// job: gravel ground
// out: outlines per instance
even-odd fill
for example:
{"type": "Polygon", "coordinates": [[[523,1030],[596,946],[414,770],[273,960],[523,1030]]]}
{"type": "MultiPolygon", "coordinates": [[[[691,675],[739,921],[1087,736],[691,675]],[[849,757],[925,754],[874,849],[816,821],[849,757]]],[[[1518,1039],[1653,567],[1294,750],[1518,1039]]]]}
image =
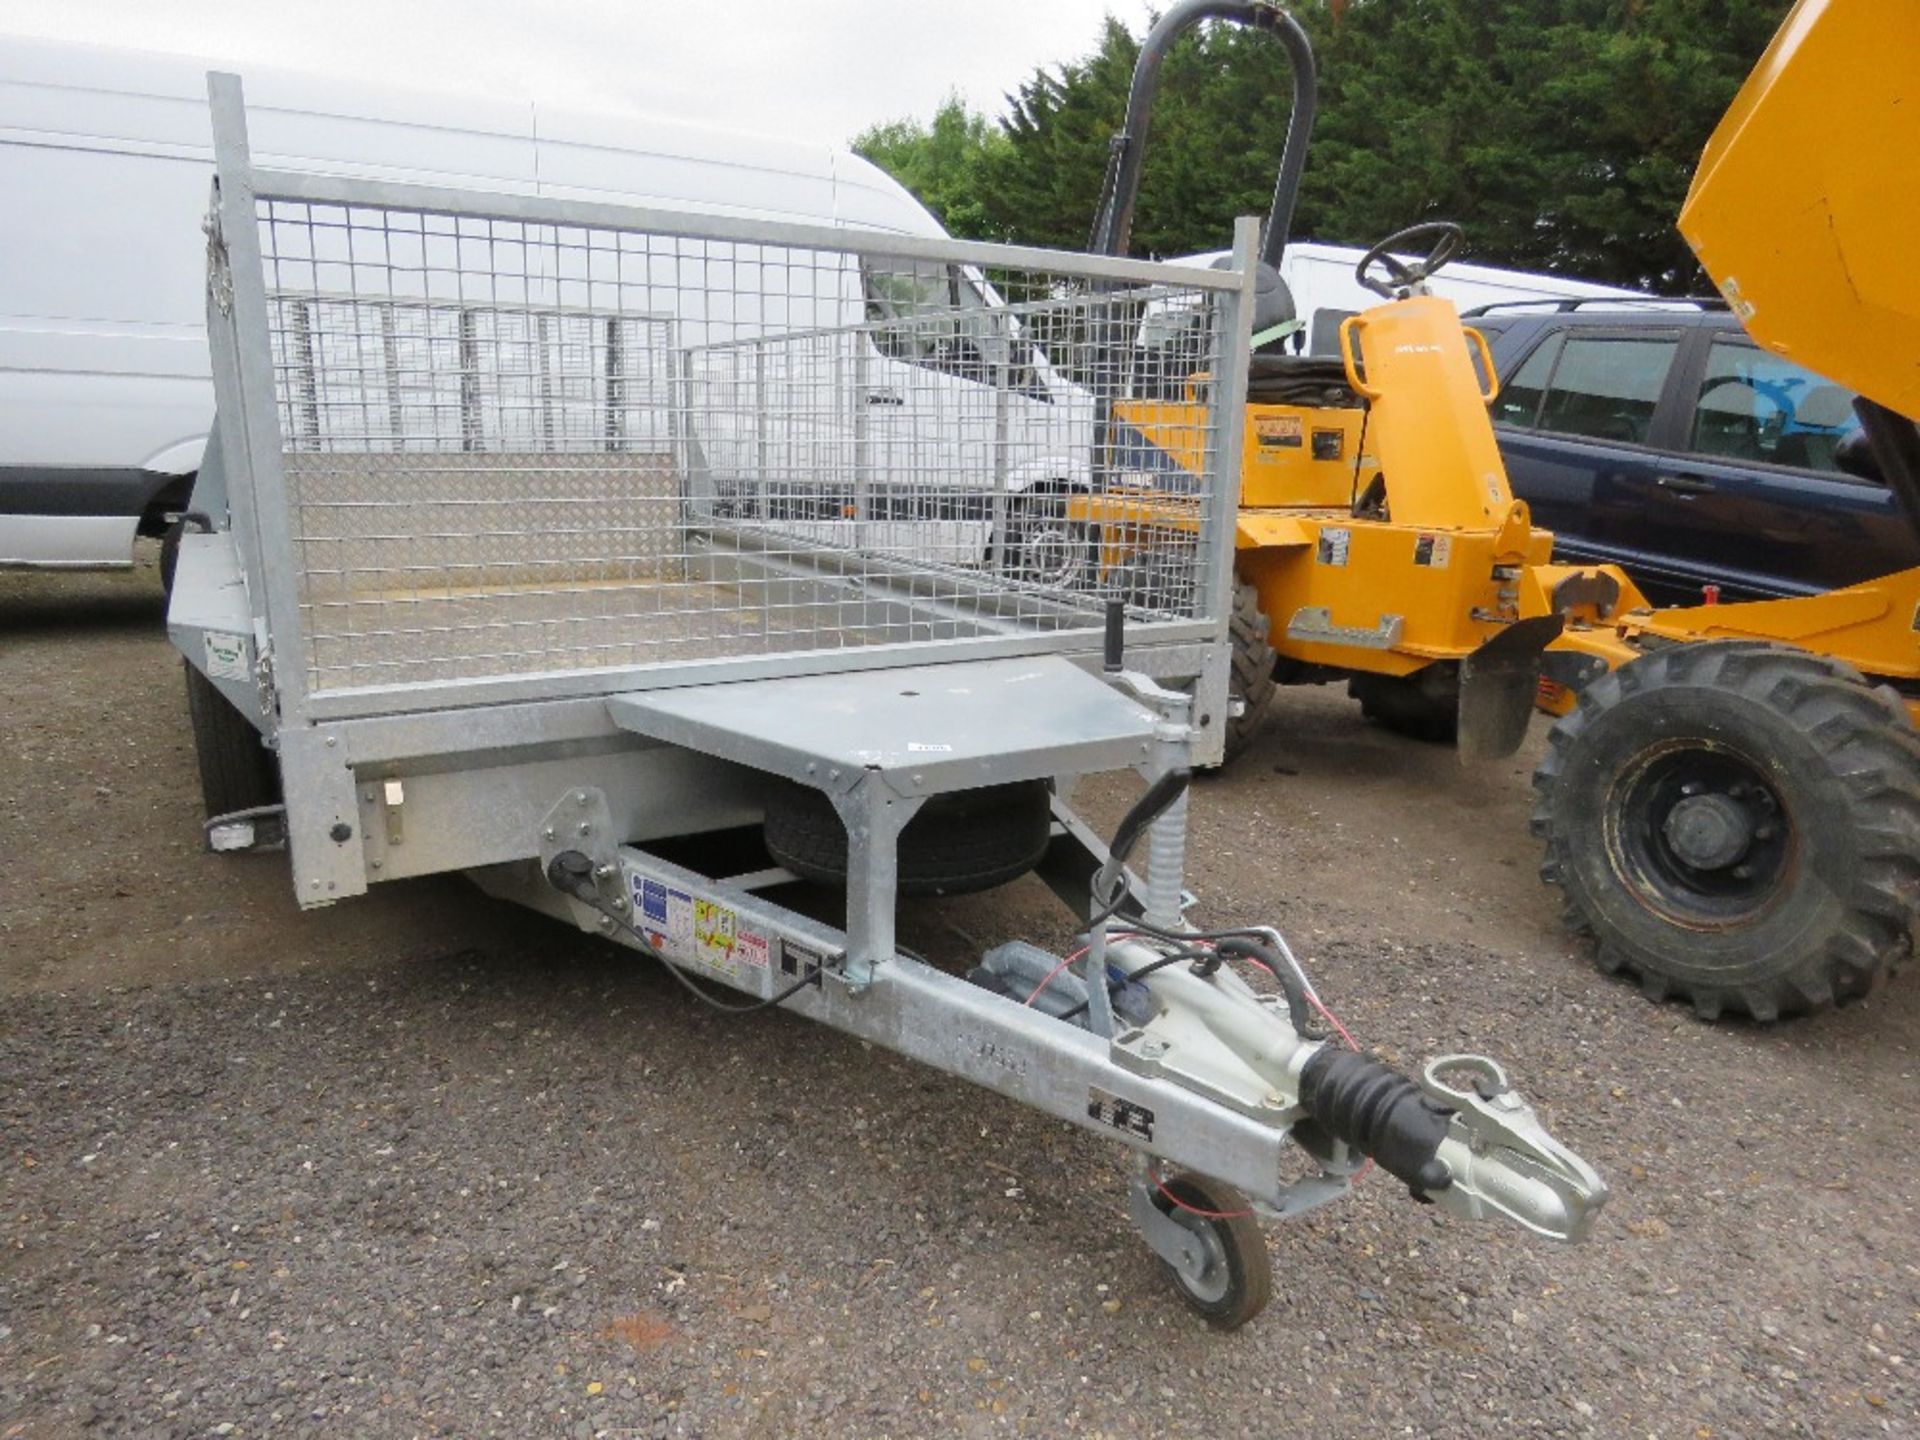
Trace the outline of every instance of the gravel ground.
{"type": "MultiPolygon", "coordinates": [[[[1920,1434],[1920,1241],[1908,1147],[1919,1104],[1920,975],[1849,1011],[1778,1029],[1707,1027],[1600,978],[1560,934],[1524,833],[1526,760],[1465,775],[1448,755],[1374,732],[1334,693],[1290,694],[1253,754],[1196,796],[1195,868],[1209,919],[1275,918],[1291,931],[1347,1025],[1400,1060],[1473,1043],[1497,1055],[1616,1190],[1592,1244],[1568,1250],[1421,1210],[1376,1175],[1344,1202],[1268,1232],[1277,1274],[1272,1309],[1236,1336],[1211,1335],[1174,1301],[1122,1215],[1122,1171],[1112,1147],[782,1013],[725,1021],[692,1008],[648,963],[444,880],[397,885],[324,913],[294,909],[282,858],[203,856],[180,693],[150,572],[122,576],[0,577],[0,854],[0,1436],[1202,1435],[1743,1437],[1920,1434]]],[[[913,908],[903,936],[945,963],[1008,933],[1063,939],[1061,915],[1026,881],[1003,892],[913,908]]],[[[1126,791],[1101,785],[1089,809],[1109,824],[1126,791]]]]}

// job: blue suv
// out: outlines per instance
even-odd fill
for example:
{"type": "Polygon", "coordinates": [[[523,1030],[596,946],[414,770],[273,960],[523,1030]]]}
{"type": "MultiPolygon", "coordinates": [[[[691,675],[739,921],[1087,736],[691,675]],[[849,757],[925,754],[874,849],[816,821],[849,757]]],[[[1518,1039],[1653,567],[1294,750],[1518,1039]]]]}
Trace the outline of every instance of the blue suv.
{"type": "Polygon", "coordinates": [[[1920,536],[1891,491],[1871,475],[1848,390],[1757,346],[1719,302],[1652,302],[1642,306],[1609,301],[1481,307],[1464,318],[1487,337],[1502,384],[1491,410],[1514,492],[1529,503],[1534,520],[1555,533],[1557,560],[1620,563],[1656,603],[1697,604],[1710,584],[1728,601],[1807,595],[1920,565],[1920,536]]]}

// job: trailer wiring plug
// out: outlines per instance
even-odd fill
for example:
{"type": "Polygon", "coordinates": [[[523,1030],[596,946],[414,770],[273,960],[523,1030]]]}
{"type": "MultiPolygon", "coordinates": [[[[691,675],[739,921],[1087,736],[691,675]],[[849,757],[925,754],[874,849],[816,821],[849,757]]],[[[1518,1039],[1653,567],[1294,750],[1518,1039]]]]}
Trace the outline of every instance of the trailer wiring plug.
{"type": "Polygon", "coordinates": [[[763,999],[743,1004],[728,1003],[707,993],[669,959],[655,950],[649,938],[606,903],[595,881],[592,861],[581,851],[569,850],[556,854],[546,868],[545,877],[554,888],[594,910],[636,941],[640,949],[660,962],[670,976],[697,1001],[722,1014],[738,1016],[777,1007],[807,987],[821,984],[821,971],[815,967],[783,989],[763,999]]]}

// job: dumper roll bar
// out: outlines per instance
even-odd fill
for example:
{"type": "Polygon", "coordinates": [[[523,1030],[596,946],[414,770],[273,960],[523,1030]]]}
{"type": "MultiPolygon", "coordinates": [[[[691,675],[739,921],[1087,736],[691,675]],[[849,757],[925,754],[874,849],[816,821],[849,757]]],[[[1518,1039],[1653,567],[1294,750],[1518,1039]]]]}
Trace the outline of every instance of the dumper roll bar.
{"type": "Polygon", "coordinates": [[[1272,33],[1286,49],[1292,67],[1293,99],[1278,175],[1258,257],[1261,264],[1278,269],[1290,230],[1317,106],[1317,75],[1311,43],[1306,33],[1288,12],[1267,0],[1183,0],[1168,10],[1148,32],[1137,60],[1122,128],[1110,141],[1109,163],[1089,243],[1090,252],[1121,257],[1127,253],[1161,63],[1178,38],[1208,19],[1218,19],[1272,33]]]}

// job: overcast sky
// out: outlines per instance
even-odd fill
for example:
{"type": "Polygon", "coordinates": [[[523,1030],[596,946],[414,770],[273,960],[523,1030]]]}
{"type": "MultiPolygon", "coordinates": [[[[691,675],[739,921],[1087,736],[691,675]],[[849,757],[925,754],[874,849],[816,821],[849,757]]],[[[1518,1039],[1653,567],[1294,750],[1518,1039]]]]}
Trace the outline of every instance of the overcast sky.
{"type": "Polygon", "coordinates": [[[907,116],[927,118],[950,90],[991,115],[1003,112],[1003,96],[1036,68],[1087,54],[1095,45],[1103,16],[1110,11],[1140,33],[1150,16],[1146,0],[740,0],[728,5],[709,0],[0,0],[0,31],[205,56],[244,69],[248,62],[312,71],[345,71],[377,83],[549,101],[577,109],[662,113],[732,128],[840,144],[871,123],[907,116]]]}

